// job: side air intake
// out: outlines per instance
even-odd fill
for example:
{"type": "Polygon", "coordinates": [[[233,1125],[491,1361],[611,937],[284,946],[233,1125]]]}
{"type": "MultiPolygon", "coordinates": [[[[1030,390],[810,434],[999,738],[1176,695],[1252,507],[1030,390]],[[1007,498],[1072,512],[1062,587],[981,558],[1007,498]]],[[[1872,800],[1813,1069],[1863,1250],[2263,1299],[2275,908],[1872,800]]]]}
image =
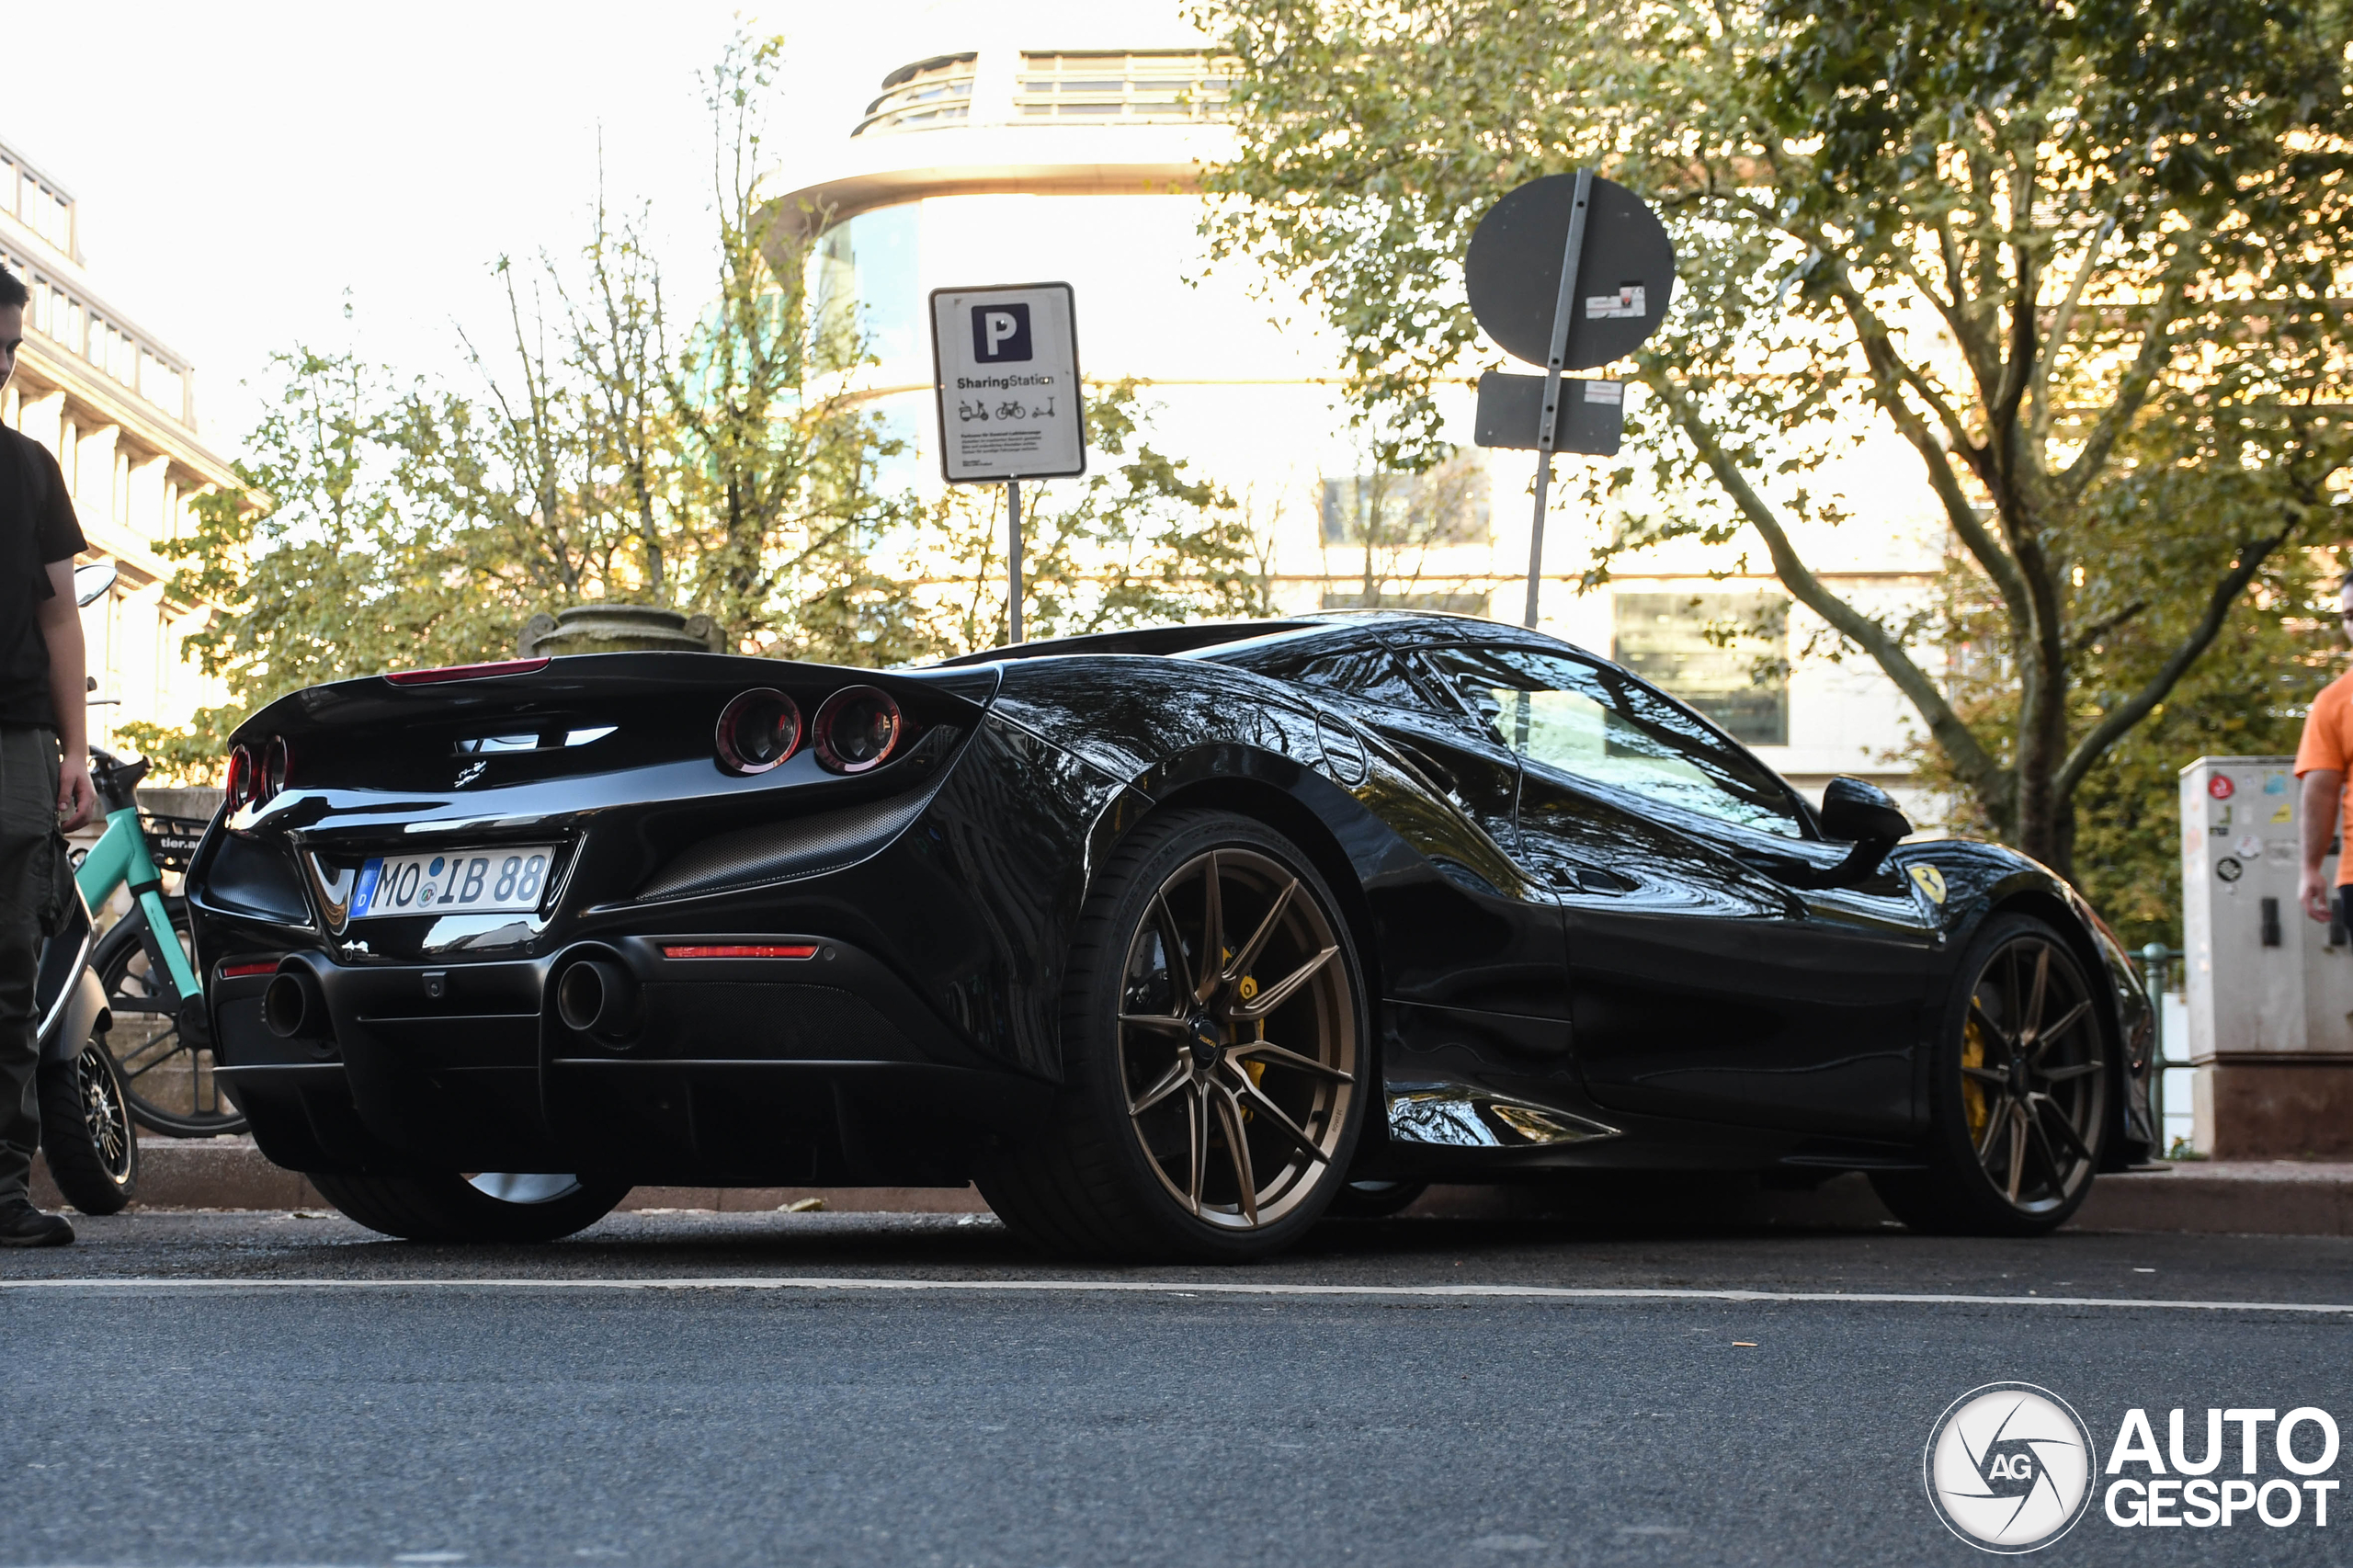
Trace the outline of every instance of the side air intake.
{"type": "Polygon", "coordinates": [[[713,836],[686,848],[655,873],[635,895],[642,901],[683,898],[809,877],[846,868],[881,849],[914,823],[929,802],[933,790],[917,795],[786,820],[713,836]]]}

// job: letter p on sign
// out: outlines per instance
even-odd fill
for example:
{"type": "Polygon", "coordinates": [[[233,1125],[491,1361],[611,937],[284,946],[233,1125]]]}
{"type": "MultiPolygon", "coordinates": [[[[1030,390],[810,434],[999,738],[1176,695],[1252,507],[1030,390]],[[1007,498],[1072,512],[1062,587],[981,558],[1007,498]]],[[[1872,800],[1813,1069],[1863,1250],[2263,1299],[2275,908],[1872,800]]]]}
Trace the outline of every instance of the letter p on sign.
{"type": "Polygon", "coordinates": [[[1017,301],[972,307],[974,359],[983,363],[1023,362],[1033,358],[1029,304],[1017,301]]]}

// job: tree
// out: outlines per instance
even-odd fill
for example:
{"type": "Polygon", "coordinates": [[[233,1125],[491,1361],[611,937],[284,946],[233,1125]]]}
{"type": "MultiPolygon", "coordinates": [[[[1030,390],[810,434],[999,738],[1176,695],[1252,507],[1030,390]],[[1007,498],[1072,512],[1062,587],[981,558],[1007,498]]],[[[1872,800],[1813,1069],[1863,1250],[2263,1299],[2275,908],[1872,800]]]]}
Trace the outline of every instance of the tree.
{"type": "Polygon", "coordinates": [[[533,612],[602,598],[710,611],[739,648],[859,664],[895,662],[929,647],[928,633],[910,637],[906,585],[876,568],[871,552],[915,508],[876,489],[876,462],[896,449],[843,388],[858,347],[820,338],[804,297],[802,255],[768,236],[755,193],[759,113],[778,45],[739,38],[705,79],[714,128],[716,291],[690,332],[670,334],[659,272],[640,239],[642,216],[614,222],[599,191],[590,239],[569,267],[542,254],[529,269],[498,258],[507,294],[507,347],[488,351],[460,334],[476,384],[456,390],[368,365],[357,352],[297,347],[270,360],[279,402],[246,440],[238,491],[199,500],[177,588],[224,607],[188,647],[208,672],[226,677],[232,699],[182,732],[123,725],[167,776],[208,776],[229,732],[256,707],[305,685],[391,667],[501,657],[533,612]]]}
{"type": "Polygon", "coordinates": [[[1207,183],[1234,199],[1215,222],[1219,254],[1253,253],[1289,273],[1346,341],[1354,395],[1396,429],[1395,456],[1427,460],[1437,444],[1436,382],[1480,353],[1459,280],[1471,226],[1497,196],[1529,176],[1593,165],[1653,199],[1676,234],[1680,275],[1674,317],[1631,366],[1656,411],[1629,418],[1629,460],[1604,482],[1621,499],[1651,494],[1597,560],[1672,537],[1759,540],[1786,589],[1885,671],[1917,710],[1943,770],[1989,827],[2065,873],[2073,869],[2076,796],[2098,763],[2155,713],[2248,602],[2300,603],[2304,548],[2325,539],[2346,501],[2347,276],[2353,267],[2353,105],[2345,77],[2346,0],[1215,0],[1209,11],[1239,61],[1240,155],[1207,183]],[[1901,440],[1982,593],[1903,619],[1858,608],[1811,568],[1798,542],[1852,518],[1821,472],[1870,424],[1901,440]],[[1958,706],[1934,655],[1982,634],[2001,697],[1958,706]]]}
{"type": "MultiPolygon", "coordinates": [[[[1132,381],[1090,388],[1085,410],[1092,471],[1082,478],[1024,485],[1024,631],[1035,637],[1064,636],[1192,619],[1244,619],[1272,615],[1271,578],[1262,533],[1228,492],[1188,474],[1185,461],[1170,459],[1149,445],[1150,411],[1132,381]]],[[[1006,527],[1002,488],[995,485],[951,486],[926,512],[907,569],[926,579],[931,651],[949,654],[1000,645],[1007,635],[1006,527]]]]}

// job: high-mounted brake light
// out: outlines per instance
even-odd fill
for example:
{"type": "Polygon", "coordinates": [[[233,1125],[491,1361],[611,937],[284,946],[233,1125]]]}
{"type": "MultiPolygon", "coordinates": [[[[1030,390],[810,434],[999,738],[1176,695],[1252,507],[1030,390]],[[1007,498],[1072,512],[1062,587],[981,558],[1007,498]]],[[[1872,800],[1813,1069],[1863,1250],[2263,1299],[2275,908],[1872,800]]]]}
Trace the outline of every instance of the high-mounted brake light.
{"type": "Polygon", "coordinates": [[[871,686],[857,686],[836,691],[820,707],[813,726],[813,743],[820,763],[830,771],[850,776],[878,767],[894,754],[905,728],[898,705],[885,691],[871,686]]]}
{"type": "Polygon", "coordinates": [[[278,966],[277,960],[223,964],[218,971],[220,978],[226,980],[249,977],[275,972],[278,966]]]}
{"type": "Polygon", "coordinates": [[[549,656],[528,658],[386,673],[382,678],[392,684],[404,686],[436,684],[530,673],[545,668],[551,661],[549,656]]]}
{"type": "Polygon", "coordinates": [[[790,696],[772,688],[756,688],[741,693],[728,703],[717,722],[714,743],[720,767],[737,775],[756,775],[775,768],[793,755],[801,741],[802,726],[800,709],[790,696]]]}
{"type": "Polygon", "coordinates": [[[733,944],[719,945],[702,944],[665,945],[661,948],[665,959],[774,959],[806,960],[813,958],[819,949],[813,945],[733,944]]]}

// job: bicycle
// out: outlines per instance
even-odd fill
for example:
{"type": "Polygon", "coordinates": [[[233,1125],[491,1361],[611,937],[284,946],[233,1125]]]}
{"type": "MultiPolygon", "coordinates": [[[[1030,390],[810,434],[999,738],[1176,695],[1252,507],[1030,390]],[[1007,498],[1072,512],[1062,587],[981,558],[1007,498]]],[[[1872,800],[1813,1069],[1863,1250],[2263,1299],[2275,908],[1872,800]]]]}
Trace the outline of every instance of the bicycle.
{"type": "Polygon", "coordinates": [[[107,1042],[132,1116],[143,1127],[174,1137],[206,1137],[244,1132],[247,1121],[222,1095],[210,1071],[209,1020],[197,974],[184,900],[162,893],[162,871],[185,868],[207,824],[188,819],[144,816],[136,803],[135,787],[150,767],[146,759],[123,760],[92,745],[91,776],[108,826],[76,869],[75,881],[91,909],[100,909],[125,886],[131,894],[131,908],[99,937],[90,957],[113,1018],[107,1042]]]}
{"type": "Polygon", "coordinates": [[[80,858],[66,926],[45,948],[36,995],[42,1025],[38,1091],[50,1173],[64,1197],[84,1213],[118,1212],[135,1193],[138,1165],[137,1125],[174,1137],[206,1137],[243,1132],[248,1122],[222,1094],[211,1072],[208,1017],[194,965],[185,902],[162,892],[162,870],[185,868],[207,824],[188,819],[146,816],[138,806],[134,791],[150,767],[146,759],[122,759],[92,745],[90,774],[107,824],[98,841],[80,858]],[[89,915],[127,887],[132,897],[129,911],[100,935],[89,915]]]}

